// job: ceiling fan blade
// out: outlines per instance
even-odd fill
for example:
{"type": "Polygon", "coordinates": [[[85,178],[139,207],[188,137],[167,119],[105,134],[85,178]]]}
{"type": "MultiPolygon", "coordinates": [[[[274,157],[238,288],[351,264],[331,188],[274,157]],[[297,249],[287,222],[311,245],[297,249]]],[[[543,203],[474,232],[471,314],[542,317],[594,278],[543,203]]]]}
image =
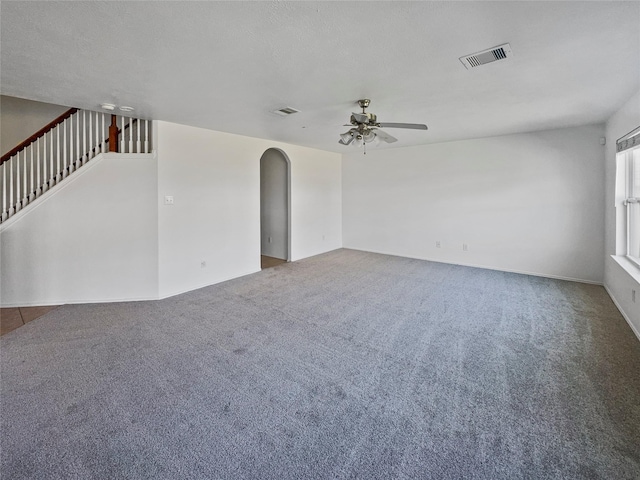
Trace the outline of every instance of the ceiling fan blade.
{"type": "Polygon", "coordinates": [[[380,124],[380,127],[385,128],[401,128],[410,129],[427,130],[428,128],[427,126],[423,124],[403,123],[389,123],[385,122],[380,124]]]}
{"type": "Polygon", "coordinates": [[[375,129],[376,136],[381,140],[387,143],[393,143],[397,141],[398,140],[394,137],[379,129],[375,129]]]}
{"type": "Polygon", "coordinates": [[[360,113],[356,113],[352,112],[352,117],[359,123],[363,123],[368,124],[369,122],[369,117],[365,114],[360,113]]]}

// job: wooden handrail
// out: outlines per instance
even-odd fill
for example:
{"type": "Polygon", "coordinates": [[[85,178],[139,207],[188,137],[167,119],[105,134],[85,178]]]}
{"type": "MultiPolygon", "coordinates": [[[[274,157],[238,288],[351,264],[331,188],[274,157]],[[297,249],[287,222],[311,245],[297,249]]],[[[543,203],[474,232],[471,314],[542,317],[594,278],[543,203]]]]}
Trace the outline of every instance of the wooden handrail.
{"type": "Polygon", "coordinates": [[[32,135],[4,155],[0,159],[0,165],[9,160],[13,156],[20,151],[45,134],[56,126],[64,121],[79,110],[76,108],[71,108],[65,112],[32,135]]]}

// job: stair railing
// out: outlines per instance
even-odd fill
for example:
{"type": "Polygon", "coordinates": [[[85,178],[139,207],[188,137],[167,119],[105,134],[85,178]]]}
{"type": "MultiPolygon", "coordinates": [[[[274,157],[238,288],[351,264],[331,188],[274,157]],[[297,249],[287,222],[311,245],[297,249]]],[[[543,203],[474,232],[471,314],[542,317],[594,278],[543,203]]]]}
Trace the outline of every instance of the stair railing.
{"type": "Polygon", "coordinates": [[[151,153],[150,132],[150,121],[130,117],[111,115],[100,112],[71,108],[0,158],[0,199],[2,210],[0,222],[9,218],[99,154],[107,151],[127,153],[151,153]]]}

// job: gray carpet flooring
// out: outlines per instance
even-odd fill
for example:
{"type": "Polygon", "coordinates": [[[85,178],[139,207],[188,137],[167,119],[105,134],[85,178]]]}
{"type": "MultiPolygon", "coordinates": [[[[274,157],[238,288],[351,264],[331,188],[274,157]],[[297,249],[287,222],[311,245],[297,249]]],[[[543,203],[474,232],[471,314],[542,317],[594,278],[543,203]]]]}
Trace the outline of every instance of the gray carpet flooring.
{"type": "Polygon", "coordinates": [[[157,302],[63,306],[1,338],[1,454],[3,479],[344,479],[348,478],[511,479],[640,479],[640,344],[602,287],[570,282],[345,250],[339,250],[157,302]]]}

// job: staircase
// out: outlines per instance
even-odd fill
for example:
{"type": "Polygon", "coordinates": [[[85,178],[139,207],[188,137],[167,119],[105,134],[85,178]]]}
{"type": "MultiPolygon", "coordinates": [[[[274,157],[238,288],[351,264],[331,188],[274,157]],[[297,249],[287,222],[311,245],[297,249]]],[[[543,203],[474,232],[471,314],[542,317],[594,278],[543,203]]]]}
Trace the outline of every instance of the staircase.
{"type": "Polygon", "coordinates": [[[99,154],[107,152],[134,153],[151,153],[150,133],[151,129],[151,122],[143,119],[113,115],[75,108],[71,108],[0,158],[0,201],[2,205],[0,223],[6,221],[43,194],[63,181],[99,154]]]}

